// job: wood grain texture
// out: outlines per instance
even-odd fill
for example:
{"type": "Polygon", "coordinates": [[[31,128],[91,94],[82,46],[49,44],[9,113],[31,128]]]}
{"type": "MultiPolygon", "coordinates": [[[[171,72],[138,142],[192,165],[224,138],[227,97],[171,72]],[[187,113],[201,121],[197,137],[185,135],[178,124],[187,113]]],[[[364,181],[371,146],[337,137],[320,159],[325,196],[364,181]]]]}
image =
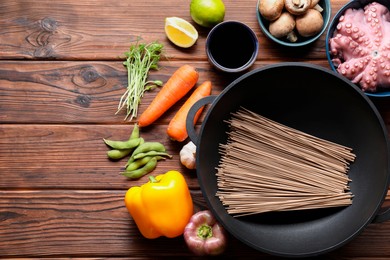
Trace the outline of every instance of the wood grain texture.
{"type": "MultiPolygon", "coordinates": [[[[121,62],[86,62],[82,61],[74,62],[54,61],[50,62],[0,61],[0,106],[1,110],[0,119],[1,123],[65,124],[125,124],[124,120],[126,111],[122,110],[115,116],[120,98],[125,91],[127,84],[127,73],[121,62]]],[[[197,85],[207,80],[211,81],[213,85],[212,95],[218,94],[233,81],[244,73],[228,75],[218,73],[206,62],[190,62],[200,73],[197,85]]],[[[149,80],[161,80],[165,83],[176,69],[187,62],[161,61],[159,70],[150,72],[149,80]]],[[[187,98],[183,98],[159,119],[155,124],[168,124],[170,119],[187,98]]],[[[157,94],[160,89],[155,89],[144,94],[139,109],[139,113],[143,112],[157,94]]],[[[253,69],[272,64],[271,62],[256,62],[253,69]]],[[[324,67],[328,66],[326,61],[320,60],[311,63],[324,67]]]]}
{"type": "MultiPolygon", "coordinates": [[[[56,59],[79,60],[116,60],[128,47],[131,42],[135,42],[139,37],[147,42],[156,40],[164,44],[171,60],[179,59],[194,60],[205,60],[204,44],[209,30],[196,25],[200,35],[198,41],[192,48],[184,50],[178,49],[169,42],[164,33],[164,18],[170,16],[179,16],[191,22],[189,10],[189,1],[162,1],[152,0],[144,1],[140,0],[108,2],[100,0],[101,1],[44,0],[38,5],[32,0],[26,0],[17,2],[3,1],[0,5],[0,22],[3,26],[0,35],[0,58],[7,59],[56,59]]],[[[226,10],[225,20],[239,20],[249,25],[256,33],[259,39],[260,51],[258,56],[260,60],[273,60],[298,59],[304,56],[308,59],[325,59],[325,34],[312,45],[306,48],[291,49],[276,45],[266,38],[260,29],[256,16],[256,8],[257,0],[225,0],[226,10]]],[[[332,1],[332,15],[347,1],[342,0],[332,1]]]]}
{"type": "MultiPolygon", "coordinates": [[[[12,256],[48,256],[65,255],[71,253],[76,256],[103,256],[130,255],[134,257],[148,255],[156,257],[163,253],[175,252],[184,256],[190,255],[182,238],[173,239],[170,243],[167,238],[149,240],[142,237],[128,213],[123,201],[126,190],[116,191],[95,191],[91,190],[77,191],[64,191],[52,190],[50,191],[20,191],[11,193],[0,191],[0,220],[2,228],[0,230],[0,253],[1,257],[12,256]],[[9,250],[17,247],[17,251],[9,250]]],[[[199,200],[201,196],[198,192],[194,192],[193,197],[199,200]]],[[[204,206],[200,203],[194,204],[199,208],[204,206]]]]}
{"type": "MultiPolygon", "coordinates": [[[[4,191],[0,191],[0,220],[2,224],[0,231],[0,255],[4,257],[11,256],[24,257],[33,255],[38,257],[47,256],[67,255],[71,252],[74,256],[94,257],[111,256],[129,256],[136,257],[147,256],[152,257],[169,256],[173,251],[177,257],[191,257],[182,237],[173,239],[161,238],[150,240],[143,238],[134,224],[123,203],[124,190],[116,191],[95,191],[91,190],[77,191],[67,191],[51,190],[49,191],[16,191],[11,193],[4,191]],[[16,247],[17,251],[8,250],[16,247]]],[[[367,227],[363,234],[341,249],[327,255],[325,259],[347,256],[351,258],[355,256],[378,257],[390,255],[390,248],[383,246],[383,240],[388,239],[390,235],[390,222],[379,224],[372,224],[367,227]]],[[[233,237],[229,237],[230,245],[223,258],[252,257],[259,257],[266,259],[274,258],[251,249],[233,237]]],[[[203,199],[200,192],[193,192],[192,195],[194,199],[196,210],[204,209],[203,199]]]]}
{"type": "MultiPolygon", "coordinates": [[[[40,188],[55,189],[124,189],[132,185],[138,185],[147,181],[147,177],[131,181],[119,174],[124,170],[128,157],[116,162],[108,159],[106,153],[110,148],[103,143],[103,138],[115,140],[127,140],[134,126],[124,125],[29,125],[0,125],[0,169],[1,175],[0,188],[11,189],[36,189],[40,188]]],[[[180,170],[187,178],[189,187],[199,189],[195,171],[186,169],[179,161],[179,154],[182,144],[170,140],[161,126],[141,133],[142,137],[147,141],[158,141],[165,145],[169,154],[173,155],[172,159],[163,160],[159,162],[154,174],[160,174],[172,169],[180,170]]]]}

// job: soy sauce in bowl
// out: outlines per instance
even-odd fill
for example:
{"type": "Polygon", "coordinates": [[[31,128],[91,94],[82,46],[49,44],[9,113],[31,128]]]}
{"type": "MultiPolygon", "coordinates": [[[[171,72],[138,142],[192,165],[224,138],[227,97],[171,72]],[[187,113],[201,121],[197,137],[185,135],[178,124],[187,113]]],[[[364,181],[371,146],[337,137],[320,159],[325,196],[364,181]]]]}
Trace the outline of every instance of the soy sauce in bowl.
{"type": "Polygon", "coordinates": [[[255,62],[258,52],[258,40],[253,30],[243,23],[236,21],[226,21],[217,25],[210,31],[206,41],[206,52],[210,63],[218,69],[225,72],[239,72],[247,69],[255,62]]]}

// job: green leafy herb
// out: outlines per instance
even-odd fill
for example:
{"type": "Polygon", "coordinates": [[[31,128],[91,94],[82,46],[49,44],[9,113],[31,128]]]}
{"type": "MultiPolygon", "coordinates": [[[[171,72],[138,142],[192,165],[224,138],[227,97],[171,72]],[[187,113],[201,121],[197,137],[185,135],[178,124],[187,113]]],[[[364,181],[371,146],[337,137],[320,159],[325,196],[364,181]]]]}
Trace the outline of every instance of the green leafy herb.
{"type": "Polygon", "coordinates": [[[157,70],[163,47],[163,45],[157,42],[153,42],[147,44],[138,42],[130,46],[129,51],[125,53],[126,59],[123,64],[127,68],[128,80],[128,85],[126,90],[120,100],[116,114],[124,108],[126,107],[127,112],[125,120],[130,117],[129,121],[136,117],[137,117],[138,107],[145,91],[150,90],[158,86],[162,86],[163,82],[159,80],[151,81],[147,81],[148,74],[151,69],[157,70]]]}

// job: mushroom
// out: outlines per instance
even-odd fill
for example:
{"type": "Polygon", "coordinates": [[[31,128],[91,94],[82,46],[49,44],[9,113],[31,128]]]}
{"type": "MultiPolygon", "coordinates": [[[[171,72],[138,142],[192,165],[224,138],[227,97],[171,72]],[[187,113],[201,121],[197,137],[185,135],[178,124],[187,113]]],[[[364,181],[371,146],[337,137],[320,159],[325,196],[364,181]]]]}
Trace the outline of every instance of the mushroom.
{"type": "Polygon", "coordinates": [[[323,10],[323,8],[318,4],[319,2],[319,0],[312,0],[312,2],[310,6],[310,8],[316,9],[317,11],[322,12],[323,10]]]}
{"type": "Polygon", "coordinates": [[[286,10],[292,14],[297,15],[301,15],[305,13],[311,6],[311,4],[312,0],[286,0],[284,1],[286,10]]]}
{"type": "Polygon", "coordinates": [[[269,31],[274,37],[279,38],[286,37],[287,35],[287,39],[291,42],[295,42],[297,41],[297,37],[294,31],[295,25],[296,25],[295,18],[293,15],[288,12],[283,12],[278,19],[270,23],[269,27],[269,31]]]}
{"type": "Polygon", "coordinates": [[[314,35],[320,32],[322,28],[324,23],[323,18],[320,12],[314,9],[309,9],[305,14],[296,17],[296,28],[298,32],[298,34],[304,37],[309,37],[314,35]]]}
{"type": "Polygon", "coordinates": [[[272,21],[278,19],[281,14],[284,7],[284,0],[260,0],[259,5],[259,11],[262,16],[267,20],[272,21]]]}

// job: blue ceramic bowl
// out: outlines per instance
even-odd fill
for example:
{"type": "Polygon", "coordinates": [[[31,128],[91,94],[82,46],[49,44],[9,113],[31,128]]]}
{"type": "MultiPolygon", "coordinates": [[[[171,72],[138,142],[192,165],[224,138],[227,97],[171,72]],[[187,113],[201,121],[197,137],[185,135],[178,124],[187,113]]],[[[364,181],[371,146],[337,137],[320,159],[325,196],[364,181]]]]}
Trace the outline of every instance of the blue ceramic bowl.
{"type": "MultiPolygon", "coordinates": [[[[330,53],[329,41],[333,36],[338,23],[340,18],[345,12],[346,10],[351,8],[356,9],[360,9],[372,2],[377,2],[385,6],[390,10],[390,0],[352,0],[342,7],[335,15],[329,26],[326,37],[326,53],[329,65],[333,71],[337,72],[337,68],[334,65],[332,61],[332,56],[330,53]]],[[[366,95],[372,97],[390,97],[390,90],[377,90],[379,91],[374,93],[366,92],[365,93],[366,95]]]]}
{"type": "Polygon", "coordinates": [[[318,39],[324,32],[330,20],[331,12],[331,7],[330,0],[321,0],[319,1],[319,5],[323,8],[322,15],[324,19],[324,24],[322,29],[319,33],[314,36],[310,37],[302,37],[298,35],[298,39],[297,42],[291,42],[286,39],[279,39],[270,34],[269,30],[268,29],[269,25],[269,21],[263,18],[258,10],[259,3],[265,0],[258,0],[257,4],[257,8],[256,10],[258,22],[262,31],[266,36],[266,37],[279,44],[284,46],[293,47],[299,47],[308,45],[312,43],[318,39]]]}

